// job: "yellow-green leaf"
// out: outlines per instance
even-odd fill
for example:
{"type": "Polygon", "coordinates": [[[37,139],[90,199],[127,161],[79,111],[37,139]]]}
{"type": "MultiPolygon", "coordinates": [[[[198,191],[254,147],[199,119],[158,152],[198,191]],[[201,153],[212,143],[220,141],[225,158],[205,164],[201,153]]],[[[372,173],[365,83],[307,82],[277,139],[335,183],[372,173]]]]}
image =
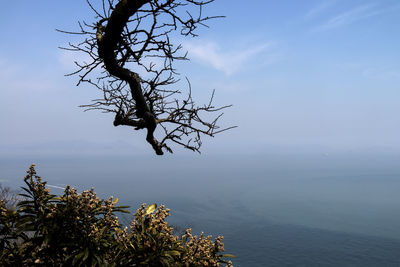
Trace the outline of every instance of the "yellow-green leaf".
{"type": "Polygon", "coordinates": [[[157,204],[152,204],[150,205],[146,208],[145,215],[148,215],[152,213],[156,210],[157,206],[157,204]]]}
{"type": "Polygon", "coordinates": [[[180,252],[175,250],[171,250],[173,251],[168,251],[165,253],[173,256],[180,256],[180,252]]]}
{"type": "Polygon", "coordinates": [[[222,254],[221,257],[225,257],[234,258],[237,256],[230,254],[222,254]]]}

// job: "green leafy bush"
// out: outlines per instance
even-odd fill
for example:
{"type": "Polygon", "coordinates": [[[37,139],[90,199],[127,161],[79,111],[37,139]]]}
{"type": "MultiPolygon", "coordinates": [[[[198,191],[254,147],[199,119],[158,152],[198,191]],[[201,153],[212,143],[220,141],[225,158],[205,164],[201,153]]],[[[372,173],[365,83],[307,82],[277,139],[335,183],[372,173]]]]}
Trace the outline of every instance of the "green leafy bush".
{"type": "Polygon", "coordinates": [[[205,237],[203,233],[199,236],[193,236],[190,228],[181,236],[173,235],[173,229],[166,221],[170,211],[163,206],[158,207],[154,204],[148,206],[144,204],[135,212],[133,221],[129,227],[123,227],[119,222],[116,212],[129,212],[126,206],[117,206],[118,199],[111,198],[107,200],[99,199],[93,189],[79,193],[73,188],[67,186],[61,196],[52,195],[39,175],[38,177],[32,164],[25,179],[26,187],[23,187],[24,193],[20,194],[21,198],[14,207],[8,206],[5,199],[0,199],[0,265],[5,266],[232,266],[231,262],[222,259],[233,255],[221,254],[224,250],[221,235],[213,241],[211,236],[205,237]]]}

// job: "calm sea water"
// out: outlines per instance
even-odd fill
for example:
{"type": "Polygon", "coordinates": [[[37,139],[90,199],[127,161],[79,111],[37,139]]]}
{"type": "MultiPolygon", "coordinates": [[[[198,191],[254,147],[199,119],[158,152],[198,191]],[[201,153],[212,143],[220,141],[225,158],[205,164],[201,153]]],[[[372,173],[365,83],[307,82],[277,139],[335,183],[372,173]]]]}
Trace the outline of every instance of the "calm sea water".
{"type": "MultiPolygon", "coordinates": [[[[227,252],[237,256],[233,261],[235,266],[400,266],[400,157],[393,155],[305,155],[186,156],[148,157],[141,158],[137,156],[113,157],[29,157],[16,159],[0,158],[0,182],[11,187],[21,186],[26,170],[32,162],[36,163],[38,172],[50,185],[64,187],[67,183],[81,190],[93,187],[101,197],[118,196],[121,204],[128,204],[134,211],[142,202],[164,204],[173,210],[169,222],[181,229],[192,227],[195,232],[203,231],[207,234],[223,235],[227,252]]],[[[51,187],[52,193],[62,193],[61,189],[51,187]]]]}

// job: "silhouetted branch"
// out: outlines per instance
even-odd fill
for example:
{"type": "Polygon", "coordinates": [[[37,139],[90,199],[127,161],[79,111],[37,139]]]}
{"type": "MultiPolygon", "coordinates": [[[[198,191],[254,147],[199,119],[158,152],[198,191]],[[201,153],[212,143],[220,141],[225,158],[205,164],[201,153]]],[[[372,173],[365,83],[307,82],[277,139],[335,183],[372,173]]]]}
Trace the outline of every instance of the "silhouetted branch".
{"type": "Polygon", "coordinates": [[[204,135],[211,136],[234,127],[220,129],[217,123],[222,114],[217,115],[211,122],[207,121],[208,113],[217,112],[230,106],[215,107],[213,104],[214,90],[207,105],[197,106],[192,98],[191,86],[188,80],[189,93],[182,99],[180,90],[172,87],[179,81],[178,74],[172,65],[175,60],[187,60],[187,53],[182,52],[182,46],[172,43],[170,35],[177,31],[184,36],[196,36],[196,29],[200,26],[206,26],[206,21],[222,16],[203,16],[203,7],[215,0],[204,1],[186,0],[137,0],[133,1],[123,0],[118,1],[108,0],[102,0],[100,6],[95,6],[94,2],[87,0],[90,7],[96,16],[96,22],[91,24],[79,23],[79,32],[59,31],[63,33],[85,35],[85,41],[75,45],[71,44],[65,49],[87,53],[91,62],[75,63],[78,69],[69,75],[79,75],[78,85],[83,82],[90,83],[103,92],[103,98],[93,100],[92,104],[82,105],[88,110],[98,110],[105,112],[115,113],[114,126],[124,125],[134,127],[135,130],[146,129],[147,133],[146,139],[158,155],[163,155],[163,149],[173,152],[168,143],[172,142],[194,151],[199,151],[202,143],[200,137],[204,135]],[[158,125],[163,135],[159,141],[153,136],[158,125]],[[193,7],[198,9],[193,15],[193,7]],[[138,75],[143,72],[147,75],[138,75]]]}

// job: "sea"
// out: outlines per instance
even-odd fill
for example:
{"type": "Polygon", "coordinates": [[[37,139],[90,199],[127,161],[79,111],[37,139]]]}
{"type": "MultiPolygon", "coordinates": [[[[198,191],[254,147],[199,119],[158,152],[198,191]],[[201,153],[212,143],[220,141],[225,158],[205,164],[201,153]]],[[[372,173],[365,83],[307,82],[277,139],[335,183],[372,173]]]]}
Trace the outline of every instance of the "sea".
{"type": "MultiPolygon", "coordinates": [[[[81,191],[92,188],[103,198],[118,197],[120,205],[129,205],[134,212],[142,203],[164,205],[172,210],[168,222],[180,232],[189,227],[196,233],[203,232],[207,235],[223,235],[226,253],[236,255],[231,260],[235,266],[306,266],[359,267],[400,266],[400,155],[393,154],[353,153],[297,153],[193,155],[187,153],[160,157],[149,155],[76,155],[0,157],[0,184],[14,188],[23,187],[23,178],[31,163],[35,163],[38,174],[47,182],[53,194],[60,194],[67,183],[81,191]]],[[[131,215],[121,215],[121,221],[129,222],[131,215]]]]}

